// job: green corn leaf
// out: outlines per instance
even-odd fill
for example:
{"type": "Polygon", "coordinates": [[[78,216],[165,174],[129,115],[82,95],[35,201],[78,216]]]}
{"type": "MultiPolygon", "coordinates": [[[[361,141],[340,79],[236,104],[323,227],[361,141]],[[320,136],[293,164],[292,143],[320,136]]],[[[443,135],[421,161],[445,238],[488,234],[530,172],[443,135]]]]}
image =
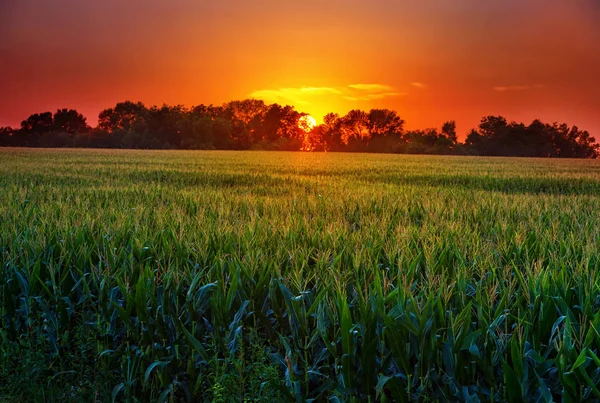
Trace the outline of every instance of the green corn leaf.
{"type": "Polygon", "coordinates": [[[144,377],[144,382],[147,384],[154,368],[159,367],[163,367],[169,364],[172,361],[155,361],[147,367],[144,377]]]}

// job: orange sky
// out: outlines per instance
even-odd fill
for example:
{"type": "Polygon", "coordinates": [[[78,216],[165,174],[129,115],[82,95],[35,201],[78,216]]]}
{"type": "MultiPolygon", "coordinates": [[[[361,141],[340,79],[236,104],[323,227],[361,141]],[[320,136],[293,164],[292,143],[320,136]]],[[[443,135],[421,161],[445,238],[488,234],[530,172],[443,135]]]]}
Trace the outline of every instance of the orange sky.
{"type": "Polygon", "coordinates": [[[537,117],[547,121],[563,121],[586,128],[600,139],[600,1],[594,0],[257,0],[172,0],[85,1],[65,0],[0,0],[0,125],[15,125],[32,113],[72,106],[87,116],[90,124],[95,125],[99,111],[126,99],[152,104],[217,104],[234,99],[259,96],[269,102],[289,103],[319,119],[330,110],[340,113],[356,108],[385,107],[395,109],[404,117],[409,128],[439,126],[445,120],[456,119],[461,134],[475,126],[483,115],[504,114],[508,119],[528,122],[537,117]]]}

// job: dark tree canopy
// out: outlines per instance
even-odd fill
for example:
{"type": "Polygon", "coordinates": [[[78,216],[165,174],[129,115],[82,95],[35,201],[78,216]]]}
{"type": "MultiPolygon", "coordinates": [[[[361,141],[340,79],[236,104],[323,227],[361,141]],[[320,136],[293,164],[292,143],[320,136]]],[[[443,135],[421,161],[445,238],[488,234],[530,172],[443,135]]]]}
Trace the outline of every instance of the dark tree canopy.
{"type": "Polygon", "coordinates": [[[54,114],[53,121],[54,131],[62,131],[72,135],[83,133],[87,133],[90,129],[87,124],[86,119],[83,115],[72,109],[60,109],[54,114]]]}
{"type": "Polygon", "coordinates": [[[576,126],[570,127],[565,124],[547,124],[535,119],[529,126],[522,123],[508,122],[504,117],[498,116],[483,117],[477,130],[473,130],[466,136],[465,147],[470,153],[478,155],[503,156],[559,157],[572,158],[597,158],[600,149],[588,132],[579,130],[576,126]]]}
{"type": "Polygon", "coordinates": [[[200,105],[189,108],[179,105],[147,106],[140,102],[124,101],[100,112],[96,128],[89,127],[84,116],[73,109],[59,109],[55,113],[47,112],[34,114],[23,120],[19,128],[0,128],[0,146],[45,147],[85,147],[163,149],[246,149],[407,153],[420,154],[465,154],[469,155],[591,158],[598,158],[600,149],[594,138],[587,131],[562,123],[548,124],[536,119],[529,124],[510,122],[503,116],[483,117],[478,127],[467,132],[464,143],[459,142],[455,121],[445,122],[440,129],[404,130],[405,121],[395,111],[387,109],[353,110],[342,116],[334,113],[327,114],[320,125],[311,128],[303,114],[290,105],[268,104],[261,100],[247,99],[225,103],[220,106],[200,105]]]}
{"type": "Polygon", "coordinates": [[[40,134],[52,131],[54,129],[53,116],[51,112],[44,112],[29,116],[27,119],[21,122],[21,130],[28,133],[35,133],[40,134]]]}

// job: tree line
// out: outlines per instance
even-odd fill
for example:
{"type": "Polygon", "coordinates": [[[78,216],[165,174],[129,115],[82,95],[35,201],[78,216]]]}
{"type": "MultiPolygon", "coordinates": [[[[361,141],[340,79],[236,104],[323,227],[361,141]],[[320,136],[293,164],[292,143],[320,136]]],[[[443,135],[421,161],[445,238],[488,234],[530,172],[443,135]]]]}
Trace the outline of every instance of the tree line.
{"type": "Polygon", "coordinates": [[[419,154],[453,154],[464,155],[597,158],[600,154],[600,147],[589,133],[574,126],[556,123],[549,124],[536,120],[529,124],[509,122],[502,116],[483,117],[478,127],[468,133],[464,142],[459,142],[454,121],[445,122],[440,129],[405,130],[405,122],[395,111],[387,109],[353,110],[344,115],[332,113],[325,116],[323,124],[311,127],[304,114],[289,105],[267,104],[262,100],[248,99],[228,102],[220,106],[204,105],[187,108],[181,105],[148,107],[140,102],[121,102],[99,113],[97,126],[93,128],[88,125],[85,117],[74,109],[60,109],[55,112],[44,112],[31,115],[17,128],[0,128],[0,146],[25,147],[70,147],[103,148],[258,150],[376,152],[419,154]]]}

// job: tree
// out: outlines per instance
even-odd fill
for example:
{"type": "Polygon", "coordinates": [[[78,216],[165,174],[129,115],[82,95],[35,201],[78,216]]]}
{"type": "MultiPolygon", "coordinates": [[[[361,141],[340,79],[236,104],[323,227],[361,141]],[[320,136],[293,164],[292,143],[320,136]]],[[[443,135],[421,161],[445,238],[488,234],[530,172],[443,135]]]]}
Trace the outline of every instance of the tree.
{"type": "Polygon", "coordinates": [[[440,148],[437,143],[441,137],[435,128],[429,128],[422,130],[414,130],[406,133],[406,138],[407,142],[403,150],[407,153],[412,154],[440,154],[440,148]]]}
{"type": "Polygon", "coordinates": [[[377,137],[398,136],[402,136],[405,121],[393,110],[385,109],[371,109],[368,115],[368,121],[367,125],[370,137],[372,138],[377,137]]]}
{"type": "Polygon", "coordinates": [[[327,135],[327,126],[323,124],[313,127],[307,134],[303,142],[301,150],[306,151],[327,151],[329,150],[326,139],[327,135]]]}
{"type": "Polygon", "coordinates": [[[366,143],[367,151],[374,152],[397,152],[404,140],[402,137],[403,135],[404,121],[395,111],[387,109],[371,109],[368,115],[368,127],[369,135],[366,143]]]}
{"type": "Polygon", "coordinates": [[[145,114],[146,124],[145,122],[144,135],[149,139],[155,139],[156,144],[160,144],[159,148],[170,148],[171,146],[180,147],[183,139],[178,124],[182,119],[188,115],[187,109],[183,105],[169,106],[165,104],[161,107],[154,106],[146,110],[145,114]]]}
{"type": "Polygon", "coordinates": [[[335,113],[327,113],[323,119],[323,124],[319,126],[318,130],[313,131],[317,139],[311,143],[316,144],[321,143],[324,151],[341,151],[344,147],[344,142],[341,131],[341,119],[339,115],[335,113]]]}
{"type": "Polygon", "coordinates": [[[89,132],[90,128],[87,124],[86,119],[84,116],[73,109],[65,109],[58,109],[54,114],[53,119],[54,130],[64,132],[73,135],[79,133],[85,133],[89,132]]]}
{"type": "Polygon", "coordinates": [[[108,133],[112,133],[116,131],[132,131],[143,132],[146,128],[146,123],[148,111],[144,104],[140,102],[134,103],[130,101],[126,101],[117,104],[114,108],[107,109],[100,112],[98,120],[98,127],[108,133]]]}
{"type": "Polygon", "coordinates": [[[511,123],[510,129],[518,134],[512,136],[518,141],[519,152],[514,154],[521,156],[550,157],[554,155],[553,144],[553,135],[551,126],[545,124],[536,118],[528,127],[522,124],[511,123]]]}
{"type": "Polygon", "coordinates": [[[441,130],[440,134],[438,135],[436,147],[437,147],[439,153],[444,154],[450,154],[454,150],[458,143],[457,135],[456,130],[456,125],[455,121],[448,121],[443,124],[441,130]]]}
{"type": "Polygon", "coordinates": [[[12,146],[14,138],[13,139],[13,134],[15,131],[13,128],[9,127],[0,127],[0,147],[3,146],[12,146]]]}
{"type": "Polygon", "coordinates": [[[441,132],[443,136],[449,140],[452,144],[456,144],[458,140],[457,141],[456,125],[455,121],[447,121],[449,122],[445,122],[442,126],[441,132]]]}
{"type": "Polygon", "coordinates": [[[472,129],[467,135],[465,142],[465,148],[467,154],[478,155],[487,155],[486,142],[486,138],[482,135],[475,129],[472,129]]]}
{"type": "Polygon", "coordinates": [[[569,129],[569,125],[556,123],[549,125],[537,119],[527,126],[522,123],[513,122],[509,123],[502,117],[489,116],[483,118],[479,126],[479,131],[473,130],[467,137],[465,143],[466,153],[481,155],[521,156],[538,157],[562,157],[597,158],[599,153],[599,146],[587,131],[580,131],[575,125],[569,129]]]}
{"type": "Polygon", "coordinates": [[[577,126],[573,126],[569,131],[567,139],[570,146],[570,156],[577,158],[598,158],[600,155],[600,145],[597,144],[595,138],[591,136],[589,132],[579,130],[577,126]]]}
{"type": "Polygon", "coordinates": [[[303,140],[305,132],[300,126],[299,124],[301,117],[305,115],[296,111],[293,107],[288,105],[284,106],[278,104],[274,104],[269,106],[262,120],[262,141],[275,141],[280,138],[283,138],[297,140],[303,140]]]}
{"type": "Polygon", "coordinates": [[[189,109],[181,105],[146,106],[140,102],[125,101],[101,112],[98,118],[98,127],[90,129],[84,116],[73,109],[58,109],[54,114],[47,112],[33,114],[21,122],[20,129],[0,128],[0,146],[51,147],[66,147],[149,148],[302,150],[315,151],[396,152],[410,153],[589,158],[597,158],[600,154],[600,147],[590,133],[577,127],[559,123],[547,124],[537,119],[528,124],[507,121],[503,116],[485,116],[476,128],[468,133],[464,143],[459,143],[455,121],[445,122],[440,129],[434,128],[404,132],[404,121],[395,111],[387,109],[352,110],[343,116],[333,113],[327,114],[322,124],[312,128],[302,124],[305,114],[288,105],[270,104],[254,99],[227,102],[221,106],[199,105],[189,109]]]}
{"type": "Polygon", "coordinates": [[[454,121],[444,123],[440,132],[434,128],[430,128],[423,130],[413,130],[405,134],[406,143],[402,148],[403,152],[419,154],[451,154],[455,152],[455,149],[458,144],[454,121]]]}
{"type": "Polygon", "coordinates": [[[224,115],[232,121],[232,139],[236,148],[243,149],[249,149],[254,142],[263,140],[260,131],[263,117],[266,113],[269,107],[262,100],[250,99],[239,101],[232,101],[223,105],[224,115]]]}
{"type": "Polygon", "coordinates": [[[345,116],[341,118],[340,124],[341,122],[342,137],[345,143],[348,144],[353,140],[357,140],[359,141],[369,137],[369,118],[367,113],[361,110],[350,110],[345,116]]]}
{"type": "Polygon", "coordinates": [[[218,149],[229,149],[233,148],[234,144],[234,140],[231,135],[233,129],[231,121],[221,116],[212,119],[212,134],[214,141],[214,147],[218,149]]]}
{"type": "Polygon", "coordinates": [[[479,130],[482,135],[492,138],[495,137],[499,137],[506,134],[508,125],[507,121],[504,117],[500,116],[488,116],[481,119],[479,126],[479,130]]]}
{"type": "Polygon", "coordinates": [[[16,134],[15,140],[15,145],[27,147],[38,147],[40,138],[42,134],[51,132],[54,128],[53,119],[53,114],[49,112],[40,113],[31,115],[25,120],[21,122],[21,128],[16,134]]]}
{"type": "Polygon", "coordinates": [[[49,132],[54,130],[54,126],[53,115],[50,111],[31,115],[25,120],[21,122],[21,130],[28,133],[34,133],[39,134],[49,132]]]}
{"type": "Polygon", "coordinates": [[[189,111],[182,111],[180,119],[174,124],[180,141],[179,147],[183,148],[200,149],[230,149],[232,146],[232,140],[231,136],[232,128],[230,119],[226,118],[224,109],[220,107],[201,105],[192,107],[189,111]]]}

